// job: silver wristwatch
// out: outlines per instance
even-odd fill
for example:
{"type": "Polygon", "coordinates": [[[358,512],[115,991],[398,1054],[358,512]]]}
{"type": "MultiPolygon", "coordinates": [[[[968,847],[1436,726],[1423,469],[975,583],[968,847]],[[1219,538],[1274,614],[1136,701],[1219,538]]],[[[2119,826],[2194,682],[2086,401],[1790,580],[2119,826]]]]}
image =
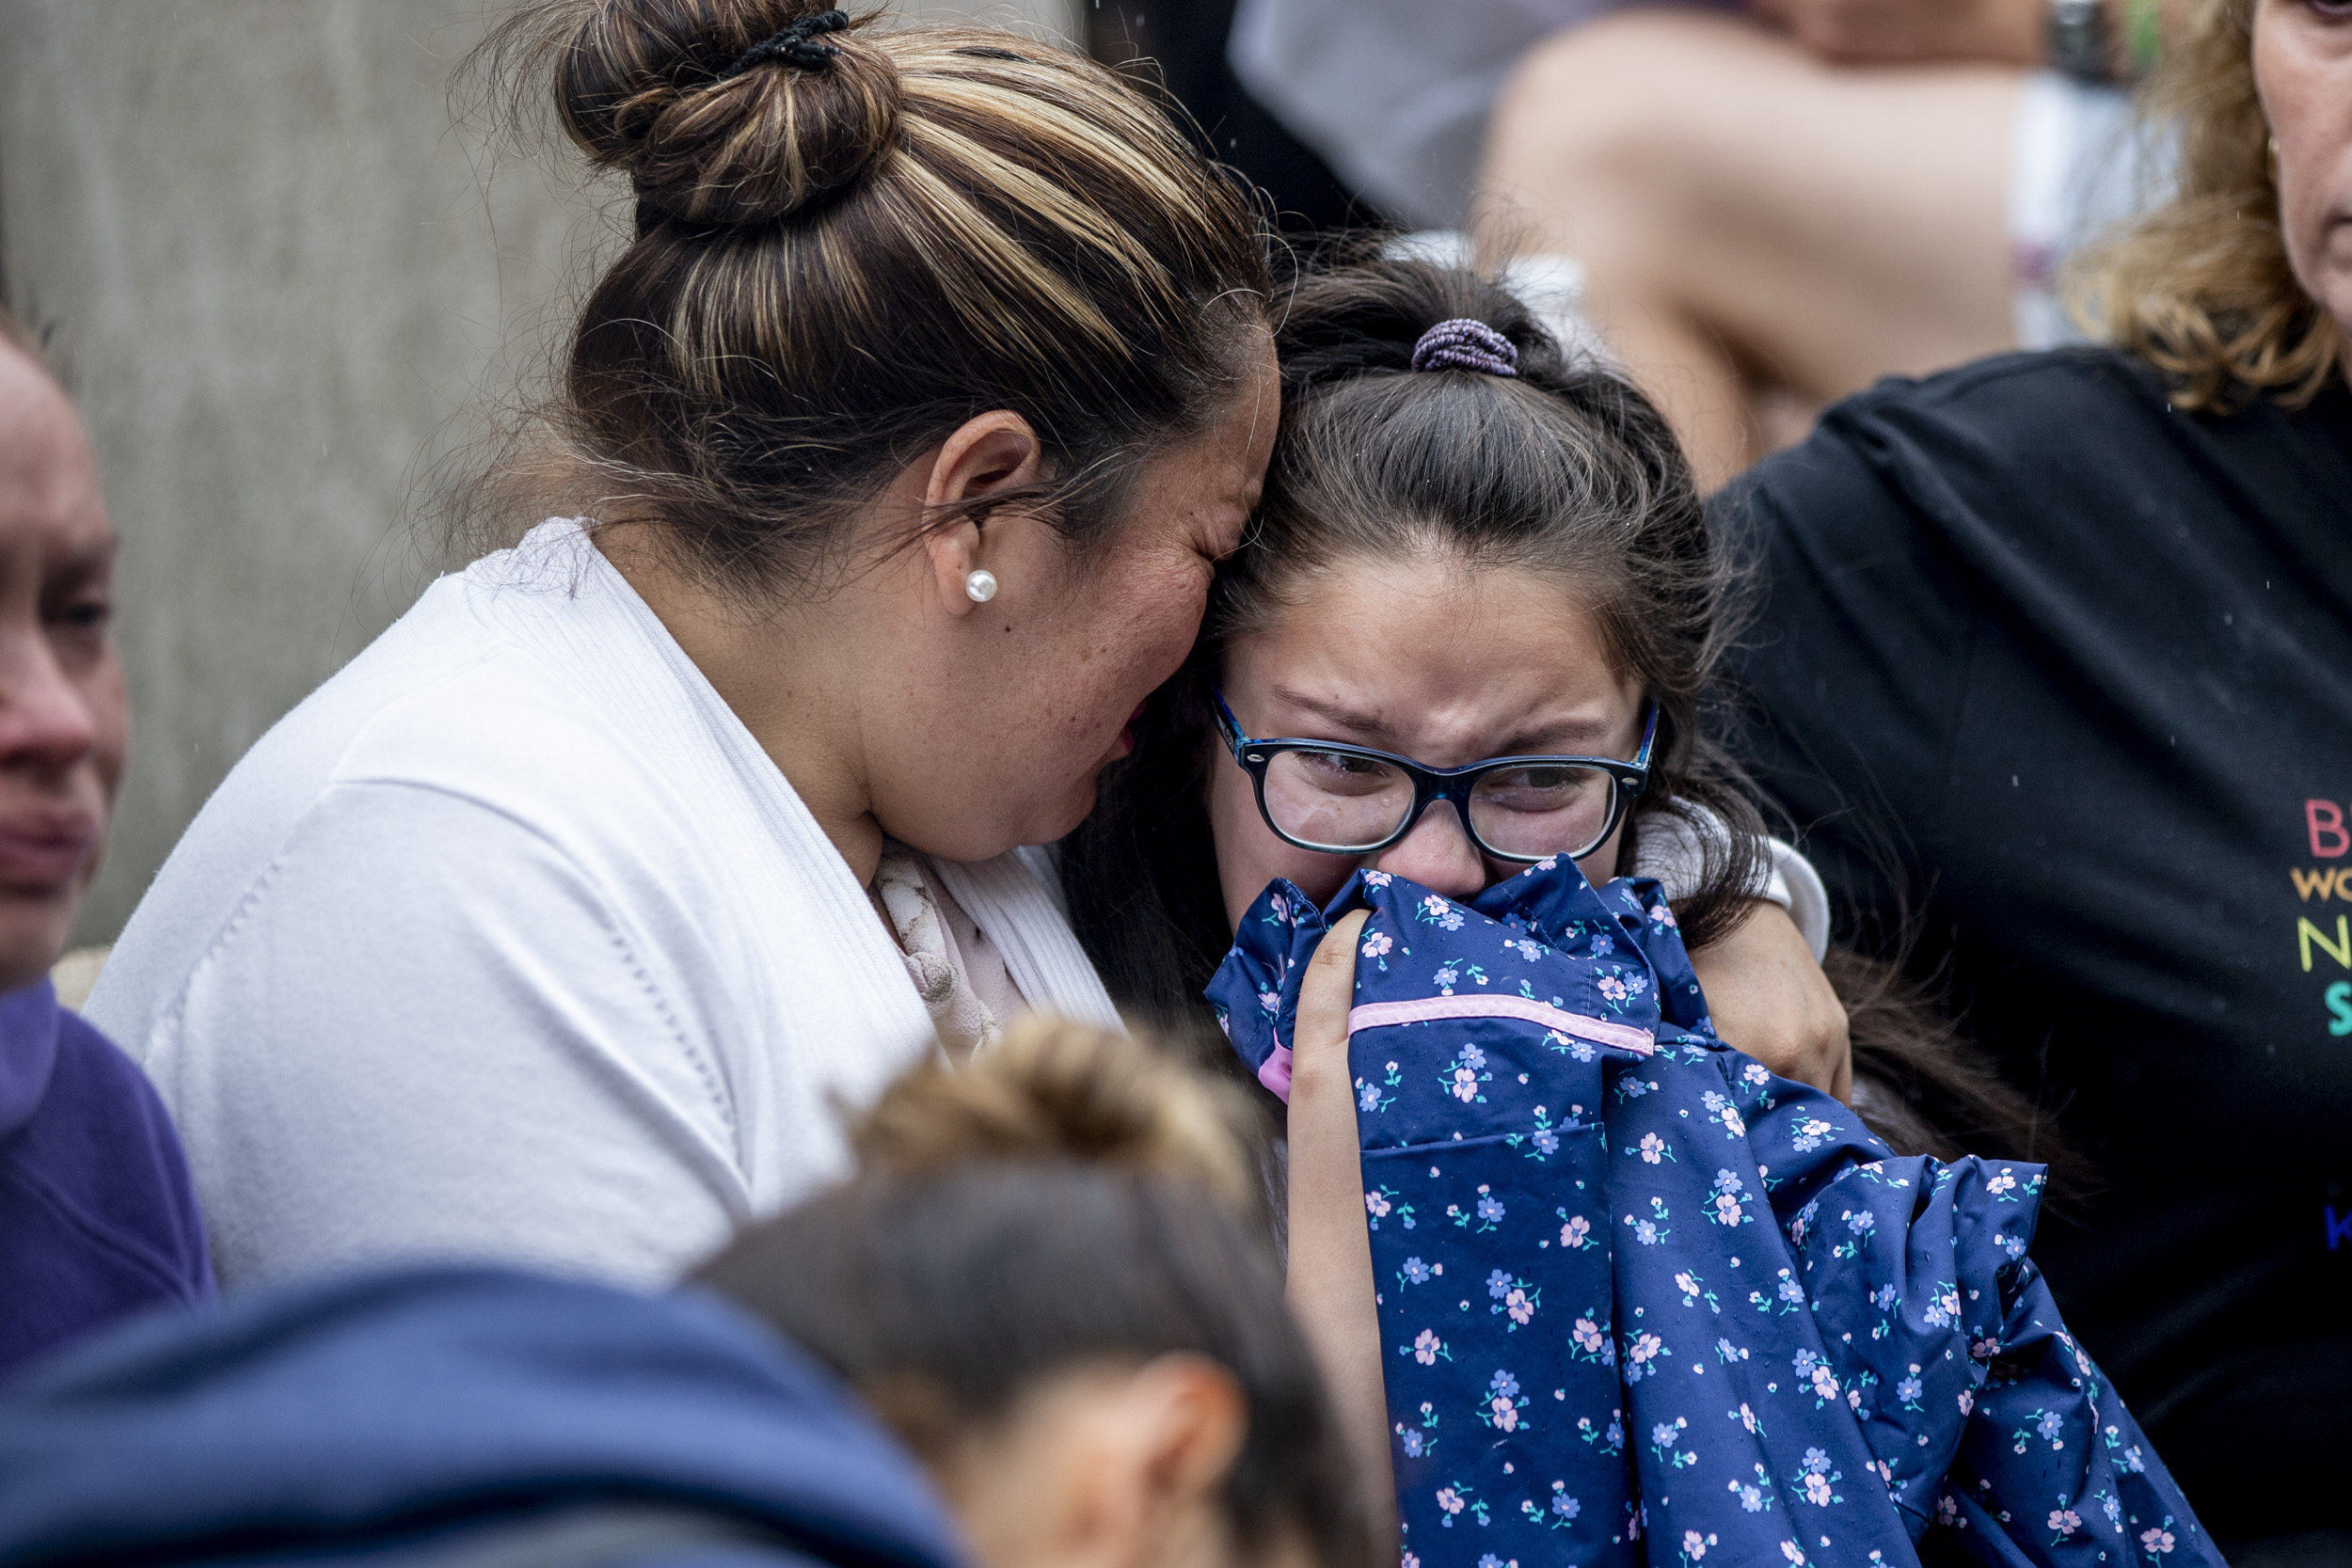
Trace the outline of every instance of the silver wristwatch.
{"type": "Polygon", "coordinates": [[[2050,68],[2085,82],[2105,83],[2116,80],[2105,0],[2048,0],[2047,35],[2050,68]]]}

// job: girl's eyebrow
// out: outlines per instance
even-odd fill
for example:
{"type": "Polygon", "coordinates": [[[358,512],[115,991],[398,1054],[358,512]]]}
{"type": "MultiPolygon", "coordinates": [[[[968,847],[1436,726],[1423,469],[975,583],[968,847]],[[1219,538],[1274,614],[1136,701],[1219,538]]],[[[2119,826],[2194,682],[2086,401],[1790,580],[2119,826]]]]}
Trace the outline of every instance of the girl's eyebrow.
{"type": "Polygon", "coordinates": [[[1495,755],[1549,754],[1584,754],[1607,736],[1609,726],[1605,720],[1569,719],[1516,733],[1495,755]]]}
{"type": "Polygon", "coordinates": [[[1347,706],[1336,701],[1314,697],[1277,682],[1271,686],[1271,693],[1279,702],[1302,710],[1344,731],[1383,742],[1393,740],[1392,732],[1380,718],[1347,706]]]}
{"type": "MultiPolygon", "coordinates": [[[[1580,754],[1604,738],[1610,727],[1605,720],[1577,718],[1564,720],[1516,732],[1488,755],[1580,754]]],[[[1303,711],[1381,750],[1400,752],[1394,733],[1384,720],[1334,700],[1315,697],[1277,682],[1271,684],[1270,692],[1279,702],[1303,711]]]]}

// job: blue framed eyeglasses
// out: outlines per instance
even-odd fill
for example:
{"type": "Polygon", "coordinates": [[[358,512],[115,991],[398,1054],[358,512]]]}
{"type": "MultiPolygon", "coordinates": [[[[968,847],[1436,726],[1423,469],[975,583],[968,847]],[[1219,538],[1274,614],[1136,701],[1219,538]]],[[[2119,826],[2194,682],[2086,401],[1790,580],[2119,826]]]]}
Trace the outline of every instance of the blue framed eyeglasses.
{"type": "Polygon", "coordinates": [[[1498,861],[1529,863],[1558,856],[1579,859],[1604,844],[1647,783],[1660,710],[1654,699],[1647,704],[1642,743],[1632,761],[1585,755],[1526,755],[1493,758],[1454,768],[1432,768],[1403,756],[1327,740],[1248,737],[1220,692],[1213,689],[1220,733],[1238,765],[1253,779],[1259,809],[1269,829],[1290,845],[1319,852],[1362,855],[1387,848],[1406,837],[1435,800],[1450,801],[1473,843],[1498,861]]]}

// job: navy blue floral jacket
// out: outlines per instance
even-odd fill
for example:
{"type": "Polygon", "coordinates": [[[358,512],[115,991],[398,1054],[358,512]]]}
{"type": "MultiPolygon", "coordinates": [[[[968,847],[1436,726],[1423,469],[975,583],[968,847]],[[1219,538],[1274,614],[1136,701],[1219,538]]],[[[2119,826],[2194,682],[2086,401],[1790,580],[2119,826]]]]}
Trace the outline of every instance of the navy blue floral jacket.
{"type": "Polygon", "coordinates": [[[1235,1048],[1267,1086],[1285,1097],[1300,976],[1328,924],[1362,907],[1350,1045],[1406,1568],[1534,1568],[1537,1564],[1893,1568],[1953,1547],[1980,1563],[2182,1567],[2222,1560],[2105,1377],[2068,1333],[2028,1253],[2044,1177],[2036,1164],[1896,1156],[1840,1101],[1772,1072],[1717,1039],[1671,911],[1650,879],[1590,887],[1572,863],[1544,862],[1463,905],[1378,871],[1359,873],[1322,911],[1285,881],[1260,896],[1209,991],[1235,1048]]]}

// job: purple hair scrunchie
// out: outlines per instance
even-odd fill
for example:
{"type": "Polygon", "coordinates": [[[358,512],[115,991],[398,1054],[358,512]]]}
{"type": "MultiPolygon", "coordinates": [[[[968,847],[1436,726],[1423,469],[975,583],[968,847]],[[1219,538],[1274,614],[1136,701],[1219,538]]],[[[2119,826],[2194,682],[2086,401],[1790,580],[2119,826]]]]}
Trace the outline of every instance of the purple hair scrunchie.
{"type": "Polygon", "coordinates": [[[1416,372],[1434,370],[1467,370],[1509,378],[1518,374],[1518,351],[1502,332],[1481,321],[1457,317],[1438,323],[1422,334],[1414,346],[1410,368],[1416,372]]]}

